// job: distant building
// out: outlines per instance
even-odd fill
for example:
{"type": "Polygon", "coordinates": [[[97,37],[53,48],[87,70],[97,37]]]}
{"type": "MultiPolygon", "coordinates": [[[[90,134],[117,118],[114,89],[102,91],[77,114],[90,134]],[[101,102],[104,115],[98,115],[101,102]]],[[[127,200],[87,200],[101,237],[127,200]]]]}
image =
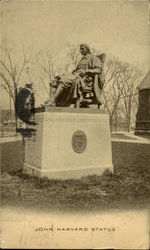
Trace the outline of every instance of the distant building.
{"type": "Polygon", "coordinates": [[[138,111],[136,117],[136,125],[135,134],[150,134],[150,70],[147,75],[145,77],[142,82],[141,87],[139,91],[139,104],[138,111]]]}

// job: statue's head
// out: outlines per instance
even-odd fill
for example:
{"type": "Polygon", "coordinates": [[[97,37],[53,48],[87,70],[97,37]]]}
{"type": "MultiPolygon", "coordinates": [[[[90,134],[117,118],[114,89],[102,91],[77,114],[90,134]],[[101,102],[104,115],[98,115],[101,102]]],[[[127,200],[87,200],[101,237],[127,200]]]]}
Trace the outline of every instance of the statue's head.
{"type": "Polygon", "coordinates": [[[80,51],[82,55],[90,54],[91,53],[90,50],[89,46],[86,44],[81,44],[80,47],[80,51]]]}

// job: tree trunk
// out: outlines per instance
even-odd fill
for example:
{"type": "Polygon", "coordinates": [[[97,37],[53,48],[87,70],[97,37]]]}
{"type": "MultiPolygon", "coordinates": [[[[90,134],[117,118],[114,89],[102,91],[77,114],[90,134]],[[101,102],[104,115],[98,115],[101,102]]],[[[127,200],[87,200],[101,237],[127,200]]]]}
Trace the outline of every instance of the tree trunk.
{"type": "Polygon", "coordinates": [[[131,114],[130,113],[132,112],[129,112],[127,121],[128,125],[127,123],[128,126],[127,130],[128,128],[128,132],[130,132],[131,128],[131,116],[130,118],[131,114]]]}
{"type": "Polygon", "coordinates": [[[110,115],[109,118],[110,126],[110,130],[112,133],[112,126],[113,128],[112,124],[113,126],[112,121],[112,117],[114,116],[110,115]]]}
{"type": "Polygon", "coordinates": [[[11,100],[11,96],[9,96],[10,108],[10,112],[11,126],[11,135],[13,131],[13,124],[12,113],[12,109],[11,100]]]}
{"type": "Polygon", "coordinates": [[[18,123],[18,117],[16,112],[17,100],[16,98],[17,94],[17,87],[15,87],[14,92],[14,104],[15,118],[15,123],[16,131],[17,133],[18,123]]]}
{"type": "Polygon", "coordinates": [[[117,119],[117,108],[115,108],[115,132],[117,132],[117,122],[118,124],[117,119]]]}

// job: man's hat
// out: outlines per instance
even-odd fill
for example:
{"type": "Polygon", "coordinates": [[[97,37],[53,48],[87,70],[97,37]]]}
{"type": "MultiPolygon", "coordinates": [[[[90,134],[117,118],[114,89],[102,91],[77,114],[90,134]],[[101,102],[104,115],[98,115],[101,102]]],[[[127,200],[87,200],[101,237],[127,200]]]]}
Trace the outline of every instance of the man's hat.
{"type": "Polygon", "coordinates": [[[79,47],[83,46],[89,49],[90,49],[89,45],[85,43],[79,45],[81,46],[79,47]]]}
{"type": "Polygon", "coordinates": [[[33,89],[33,83],[29,83],[24,86],[27,88],[33,89]]]}

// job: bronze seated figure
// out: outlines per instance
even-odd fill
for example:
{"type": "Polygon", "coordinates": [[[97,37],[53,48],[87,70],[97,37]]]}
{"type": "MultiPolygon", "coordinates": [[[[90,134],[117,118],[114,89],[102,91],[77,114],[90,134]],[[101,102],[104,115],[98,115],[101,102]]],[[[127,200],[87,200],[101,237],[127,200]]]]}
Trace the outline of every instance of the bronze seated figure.
{"type": "Polygon", "coordinates": [[[70,74],[55,77],[54,81],[51,84],[51,98],[55,106],[60,107],[67,107],[73,104],[76,107],[88,107],[92,104],[97,104],[99,109],[102,101],[102,96],[103,86],[105,82],[104,73],[104,69],[105,53],[97,56],[91,54],[90,50],[88,46],[84,44],[80,45],[80,49],[82,57],[77,66],[75,70],[70,74]]]}

